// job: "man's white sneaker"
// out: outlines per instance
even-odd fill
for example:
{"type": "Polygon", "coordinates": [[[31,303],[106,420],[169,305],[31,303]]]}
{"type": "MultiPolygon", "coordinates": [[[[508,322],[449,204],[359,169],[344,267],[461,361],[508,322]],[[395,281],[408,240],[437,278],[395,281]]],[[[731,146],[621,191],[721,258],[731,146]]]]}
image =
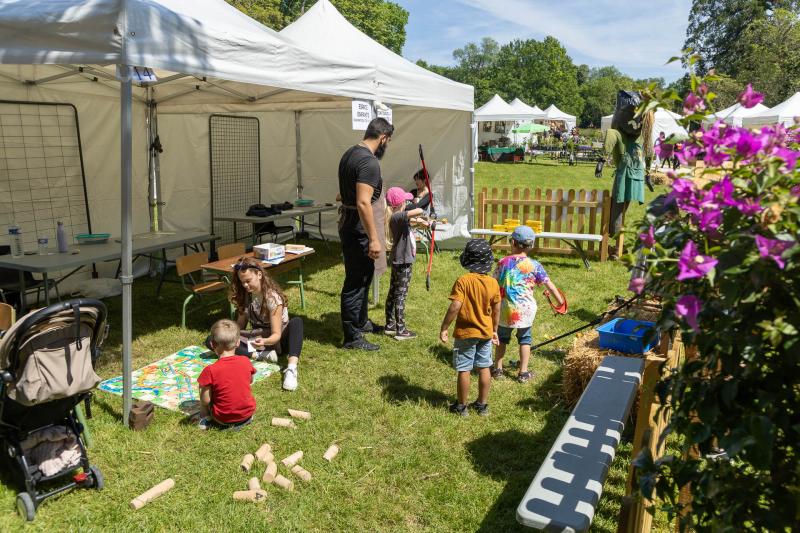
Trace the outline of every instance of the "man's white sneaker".
{"type": "Polygon", "coordinates": [[[291,368],[287,367],[284,371],[283,386],[282,384],[283,389],[289,391],[293,391],[297,389],[298,383],[298,374],[296,366],[291,368]]]}

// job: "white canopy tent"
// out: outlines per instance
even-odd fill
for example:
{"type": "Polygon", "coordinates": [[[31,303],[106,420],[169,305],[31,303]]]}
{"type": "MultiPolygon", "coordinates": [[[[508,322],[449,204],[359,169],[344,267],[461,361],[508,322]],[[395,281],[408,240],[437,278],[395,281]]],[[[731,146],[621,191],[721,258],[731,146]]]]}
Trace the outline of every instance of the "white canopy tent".
{"type": "Polygon", "coordinates": [[[744,127],[776,124],[780,123],[786,126],[790,126],[795,124],[795,118],[800,116],[800,91],[796,93],[783,102],[773,107],[756,114],[745,117],[742,121],[744,127]]]}
{"type": "Polygon", "coordinates": [[[437,195],[437,211],[450,219],[458,234],[467,234],[470,200],[471,86],[449,87],[448,99],[443,98],[444,83],[438,93],[429,93],[439,76],[394,72],[365,61],[337,58],[305,49],[288,37],[264,27],[221,0],[91,0],[34,0],[3,3],[0,9],[0,34],[4,35],[0,58],[0,89],[3,99],[25,102],[61,102],[73,104],[79,112],[88,201],[95,231],[115,232],[114,227],[121,227],[122,247],[124,420],[127,424],[131,398],[131,234],[150,229],[148,189],[149,144],[153,137],[153,109],[158,109],[158,133],[165,150],[160,161],[159,202],[167,203],[159,228],[172,231],[210,226],[209,115],[219,113],[257,117],[260,121],[261,173],[263,202],[290,200],[305,193],[320,201],[332,201],[338,186],[335,173],[341,151],[361,138],[362,132],[351,129],[351,101],[355,98],[392,104],[396,135],[382,166],[388,183],[408,184],[418,166],[417,143],[423,144],[437,195]],[[131,80],[131,66],[155,68],[159,81],[138,83],[131,80]],[[121,189],[116,186],[118,168],[121,176],[121,189]],[[412,90],[419,83],[425,90],[412,90]]]}
{"type": "Polygon", "coordinates": [[[495,121],[511,122],[518,121],[529,120],[533,118],[530,112],[526,111],[521,111],[514,108],[502,99],[499,95],[495,94],[488,102],[475,111],[475,118],[476,122],[495,121]]]}
{"type": "Polygon", "coordinates": [[[718,120],[721,120],[728,124],[736,126],[742,126],[744,118],[760,114],[770,109],[760,103],[750,109],[743,107],[740,103],[736,103],[728,107],[709,116],[704,122],[706,124],[712,124],[718,120]]]}
{"type": "Polygon", "coordinates": [[[528,115],[526,120],[532,121],[530,120],[540,119],[545,117],[545,112],[539,108],[535,105],[532,107],[524,102],[518,98],[516,98],[509,104],[512,109],[518,112],[528,115]]]}
{"type": "MultiPolygon", "coordinates": [[[[658,138],[661,132],[664,132],[666,137],[670,137],[670,135],[674,135],[678,138],[684,138],[688,137],[688,132],[676,121],[682,117],[678,114],[663,108],[658,108],[655,113],[653,132],[653,143],[658,138]]],[[[613,114],[601,117],[601,130],[605,131],[611,127],[613,114]]]]}
{"type": "Polygon", "coordinates": [[[544,115],[543,120],[552,121],[562,121],[565,123],[567,131],[569,131],[576,126],[576,117],[560,110],[555,104],[552,104],[544,110],[544,115]]]}

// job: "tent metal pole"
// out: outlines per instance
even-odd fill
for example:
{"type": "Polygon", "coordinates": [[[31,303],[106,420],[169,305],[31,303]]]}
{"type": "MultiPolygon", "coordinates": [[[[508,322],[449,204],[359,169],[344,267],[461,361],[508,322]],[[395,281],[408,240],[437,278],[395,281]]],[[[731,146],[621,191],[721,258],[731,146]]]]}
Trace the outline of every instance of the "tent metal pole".
{"type": "Polygon", "coordinates": [[[126,65],[118,65],[118,76],[121,82],[120,87],[121,113],[120,117],[121,131],[121,243],[122,247],[120,280],[122,285],[122,351],[123,373],[123,425],[128,426],[130,412],[132,404],[132,356],[131,352],[132,338],[132,285],[133,281],[132,272],[132,88],[130,67],[126,65]]]}
{"type": "Polygon", "coordinates": [[[300,118],[302,111],[294,111],[295,125],[295,136],[296,158],[297,191],[298,198],[303,198],[303,188],[304,190],[302,173],[301,144],[300,118]]]}
{"type": "Polygon", "coordinates": [[[474,181],[476,154],[477,144],[478,124],[475,120],[475,116],[473,112],[470,116],[469,133],[469,181],[468,185],[469,189],[468,224],[468,229],[474,229],[474,181]]]}

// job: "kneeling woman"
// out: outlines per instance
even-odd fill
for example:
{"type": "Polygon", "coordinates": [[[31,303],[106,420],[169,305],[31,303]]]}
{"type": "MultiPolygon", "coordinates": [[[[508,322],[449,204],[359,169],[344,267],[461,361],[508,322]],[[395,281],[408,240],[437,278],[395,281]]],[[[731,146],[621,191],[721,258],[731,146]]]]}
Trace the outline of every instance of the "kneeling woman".
{"type": "Polygon", "coordinates": [[[300,317],[289,318],[286,297],[279,286],[264,270],[258,260],[244,259],[234,266],[234,274],[230,299],[237,311],[237,322],[241,330],[242,344],[237,352],[251,357],[257,360],[277,363],[279,354],[286,354],[288,365],[284,371],[283,389],[291,391],[296,390],[298,383],[298,374],[297,365],[303,343],[303,321],[300,317]],[[249,323],[251,329],[246,329],[249,323]]]}

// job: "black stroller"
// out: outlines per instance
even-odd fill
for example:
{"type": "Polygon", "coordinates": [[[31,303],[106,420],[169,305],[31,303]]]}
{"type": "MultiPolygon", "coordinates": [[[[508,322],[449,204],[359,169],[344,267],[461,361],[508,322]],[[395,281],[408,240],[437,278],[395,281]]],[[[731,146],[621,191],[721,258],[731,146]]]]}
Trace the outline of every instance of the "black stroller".
{"type": "Polygon", "coordinates": [[[26,489],[17,496],[17,510],[26,520],[33,520],[37,508],[46,499],[76,487],[103,489],[103,479],[99,470],[90,464],[82,438],[83,426],[77,419],[76,406],[84,401],[88,409],[92,391],[100,381],[93,366],[107,332],[106,323],[107,309],[101,301],[89,299],[76,299],[55,304],[28,314],[16,322],[0,340],[0,444],[0,455],[10,464],[9,469],[26,489]]]}

